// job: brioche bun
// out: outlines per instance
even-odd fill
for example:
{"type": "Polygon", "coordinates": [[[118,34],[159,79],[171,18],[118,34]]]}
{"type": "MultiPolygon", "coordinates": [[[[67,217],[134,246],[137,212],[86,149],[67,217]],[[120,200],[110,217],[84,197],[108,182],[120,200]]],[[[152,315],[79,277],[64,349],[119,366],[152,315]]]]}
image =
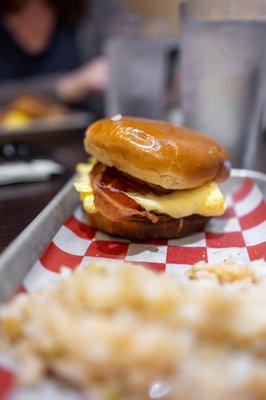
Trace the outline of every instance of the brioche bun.
{"type": "Polygon", "coordinates": [[[120,222],[109,219],[99,212],[92,214],[86,213],[90,225],[111,235],[132,239],[142,240],[157,239],[168,239],[182,237],[203,230],[209,218],[197,215],[176,219],[163,215],[157,223],[153,223],[146,218],[135,216],[120,222]]]}
{"type": "Polygon", "coordinates": [[[97,121],[87,129],[84,143],[86,151],[107,166],[114,167],[121,171],[148,183],[172,190],[193,188],[198,187],[216,178],[219,174],[228,155],[227,151],[213,139],[203,134],[181,126],[176,126],[168,122],[137,118],[122,117],[113,119],[105,118],[97,121]]]}

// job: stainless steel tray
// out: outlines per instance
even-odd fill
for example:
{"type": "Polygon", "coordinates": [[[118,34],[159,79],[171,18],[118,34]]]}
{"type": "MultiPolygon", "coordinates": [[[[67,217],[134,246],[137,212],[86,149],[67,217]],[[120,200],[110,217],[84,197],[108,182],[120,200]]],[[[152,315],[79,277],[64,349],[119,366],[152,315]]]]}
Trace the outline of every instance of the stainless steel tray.
{"type": "Polygon", "coordinates": [[[0,139],[6,138],[11,139],[15,136],[34,135],[45,133],[57,133],[62,132],[82,130],[86,128],[93,118],[91,113],[85,112],[74,112],[65,116],[61,119],[57,121],[55,120],[40,120],[34,121],[28,126],[24,128],[18,129],[5,129],[0,127],[0,139]]]}
{"type": "MultiPolygon", "coordinates": [[[[20,284],[24,277],[41,255],[56,233],[73,211],[79,202],[77,194],[73,187],[74,176],[57,195],[35,219],[14,241],[2,254],[0,258],[0,302],[9,298],[20,284]]],[[[244,178],[251,178],[256,182],[266,197],[266,175],[260,172],[238,169],[232,169],[230,178],[222,185],[225,193],[230,193],[237,190],[244,178]]]]}

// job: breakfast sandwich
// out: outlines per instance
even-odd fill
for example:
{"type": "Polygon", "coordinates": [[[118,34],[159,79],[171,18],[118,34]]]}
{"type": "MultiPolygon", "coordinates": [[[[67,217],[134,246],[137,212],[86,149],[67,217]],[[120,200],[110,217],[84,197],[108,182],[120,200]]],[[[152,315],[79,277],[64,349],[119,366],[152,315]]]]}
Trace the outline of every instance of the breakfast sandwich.
{"type": "Polygon", "coordinates": [[[78,169],[79,180],[74,185],[78,192],[91,225],[109,234],[134,239],[178,238],[202,230],[210,217],[222,215],[225,211],[225,200],[217,182],[227,178],[229,171],[228,152],[212,138],[182,126],[176,126],[168,122],[145,119],[116,116],[99,120],[88,127],[84,141],[85,149],[92,157],[88,164],[79,164],[78,169]]]}

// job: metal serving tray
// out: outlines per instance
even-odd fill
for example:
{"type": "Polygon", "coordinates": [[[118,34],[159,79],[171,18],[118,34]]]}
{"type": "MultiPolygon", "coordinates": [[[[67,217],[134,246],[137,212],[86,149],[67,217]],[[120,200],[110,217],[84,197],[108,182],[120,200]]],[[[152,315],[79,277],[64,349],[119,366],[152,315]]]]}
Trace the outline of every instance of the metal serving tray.
{"type": "Polygon", "coordinates": [[[57,121],[55,120],[37,120],[30,123],[27,127],[19,129],[10,129],[0,128],[0,139],[11,139],[15,136],[36,135],[46,133],[58,133],[63,132],[65,133],[71,131],[84,130],[92,120],[92,114],[87,112],[73,112],[61,118],[57,121]]]}
{"type": "MultiPolygon", "coordinates": [[[[78,196],[73,187],[73,182],[75,178],[74,176],[57,195],[35,219],[13,242],[2,254],[0,258],[0,301],[4,301],[10,297],[21,283],[26,274],[40,257],[59,229],[73,212],[79,201],[78,196]]],[[[266,175],[262,173],[253,171],[238,169],[232,169],[230,178],[222,185],[224,193],[231,193],[237,190],[245,178],[251,178],[260,188],[264,196],[266,196],[266,175]]]]}

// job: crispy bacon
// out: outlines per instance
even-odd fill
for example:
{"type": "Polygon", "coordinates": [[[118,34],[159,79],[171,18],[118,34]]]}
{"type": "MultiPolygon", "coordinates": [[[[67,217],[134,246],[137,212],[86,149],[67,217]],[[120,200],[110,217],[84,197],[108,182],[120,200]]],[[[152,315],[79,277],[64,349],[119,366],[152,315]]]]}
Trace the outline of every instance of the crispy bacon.
{"type": "Polygon", "coordinates": [[[129,175],[125,173],[120,173],[116,170],[113,168],[116,172],[120,174],[123,178],[124,180],[126,177],[126,182],[131,186],[125,191],[132,192],[135,187],[134,191],[142,194],[146,194],[151,192],[159,196],[166,194],[172,193],[174,191],[170,189],[166,189],[160,186],[153,184],[150,183],[148,184],[145,182],[136,178],[134,178],[129,175]]]}
{"type": "Polygon", "coordinates": [[[165,189],[157,185],[149,184],[149,185],[145,182],[131,176],[125,173],[119,172],[117,169],[113,168],[106,167],[105,172],[102,177],[101,184],[103,186],[110,186],[110,189],[114,191],[117,189],[124,192],[131,192],[140,193],[144,195],[152,192],[157,195],[161,195],[171,193],[173,190],[165,189]]]}
{"type": "Polygon", "coordinates": [[[96,208],[98,208],[103,215],[114,221],[122,221],[133,216],[137,216],[144,217],[155,223],[158,221],[158,216],[154,213],[145,210],[135,201],[125,194],[127,192],[139,192],[143,194],[149,193],[147,192],[152,190],[148,189],[146,184],[126,177],[113,168],[105,167],[102,163],[97,163],[91,172],[91,179],[94,196],[94,201],[96,208]]]}

